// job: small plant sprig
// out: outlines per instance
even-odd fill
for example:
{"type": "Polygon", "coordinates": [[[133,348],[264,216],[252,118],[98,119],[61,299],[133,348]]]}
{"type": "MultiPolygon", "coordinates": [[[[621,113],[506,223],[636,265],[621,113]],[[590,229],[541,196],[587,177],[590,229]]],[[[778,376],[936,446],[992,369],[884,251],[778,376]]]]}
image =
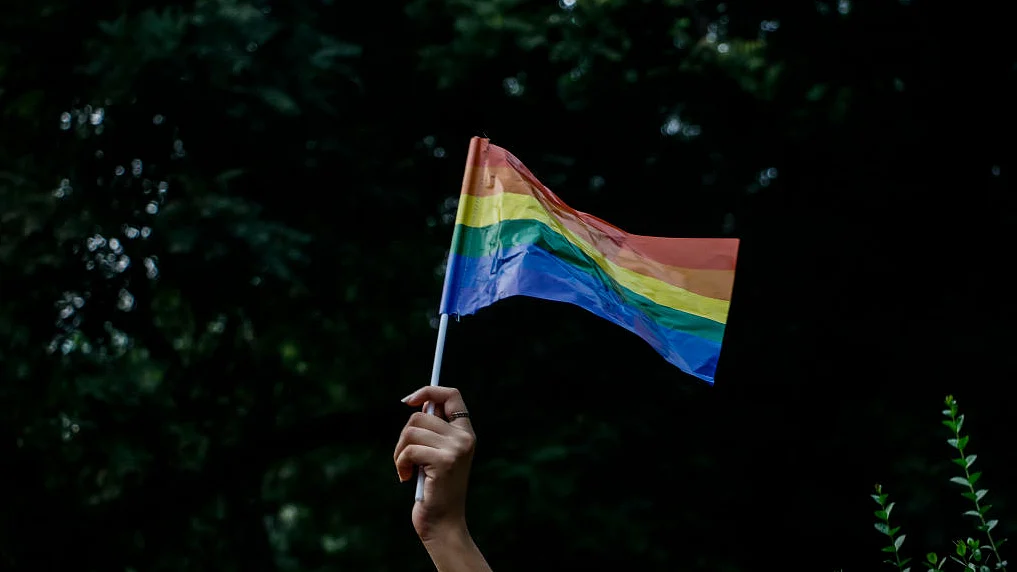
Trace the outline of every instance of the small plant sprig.
{"type": "Polygon", "coordinates": [[[957,451],[958,457],[952,460],[963,470],[963,476],[954,477],[949,480],[967,489],[961,495],[973,503],[974,509],[963,514],[977,518],[977,530],[985,534],[988,546],[979,546],[979,542],[969,538],[966,542],[957,542],[956,552],[960,558],[952,557],[968,569],[979,572],[990,572],[987,558],[982,562],[984,551],[991,551],[990,555],[995,559],[994,568],[1002,572],[1006,572],[1007,561],[1003,560],[998,549],[1006,540],[995,541],[991,532],[997,526],[998,520],[987,520],[986,516],[992,505],[983,504],[983,500],[988,491],[984,489],[976,489],[975,486],[981,476],[981,472],[971,472],[971,468],[976,459],[976,455],[966,453],[969,436],[962,434],[964,415],[960,414],[957,402],[951,394],[945,398],[946,409],[942,412],[946,419],[942,422],[952,433],[952,437],[946,442],[957,451]]]}
{"type": "Polygon", "coordinates": [[[876,484],[875,489],[876,494],[871,495],[879,507],[874,514],[878,520],[874,525],[876,530],[888,537],[890,543],[881,549],[883,552],[893,554],[893,559],[887,559],[885,563],[895,565],[899,572],[910,572],[909,562],[910,558],[901,558],[900,548],[904,542],[906,535],[902,534],[897,535],[901,527],[891,527],[889,517],[895,503],[891,502],[887,503],[888,495],[884,493],[881,484],[876,484]]]}
{"type": "MultiPolygon", "coordinates": [[[[955,541],[955,551],[956,555],[951,555],[950,558],[963,566],[965,570],[970,570],[976,572],[991,572],[990,567],[983,561],[984,555],[979,541],[968,537],[967,541],[955,541]]],[[[930,563],[935,554],[930,553],[929,557],[930,563]]],[[[939,561],[941,567],[943,561],[939,561]]]]}

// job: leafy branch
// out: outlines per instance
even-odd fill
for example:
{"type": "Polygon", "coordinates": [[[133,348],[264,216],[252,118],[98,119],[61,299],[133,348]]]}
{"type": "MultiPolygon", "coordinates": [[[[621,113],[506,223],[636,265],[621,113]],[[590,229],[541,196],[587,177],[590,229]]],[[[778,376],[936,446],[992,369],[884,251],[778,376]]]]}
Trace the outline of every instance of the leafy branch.
{"type": "Polygon", "coordinates": [[[894,559],[884,561],[896,566],[899,572],[909,572],[911,568],[907,566],[911,558],[901,558],[900,549],[907,535],[902,534],[897,537],[900,527],[891,527],[889,517],[895,503],[891,502],[887,503],[888,495],[883,493],[882,486],[878,484],[874,487],[876,494],[871,495],[880,508],[874,514],[878,520],[874,525],[876,530],[888,537],[890,544],[882,548],[883,552],[893,554],[894,559]]]}
{"type": "MultiPolygon", "coordinates": [[[[952,437],[946,442],[957,451],[958,457],[952,460],[963,470],[963,476],[955,476],[950,481],[967,488],[961,495],[973,503],[974,510],[965,511],[964,515],[976,517],[978,523],[976,529],[985,534],[989,549],[995,558],[995,569],[1006,572],[1006,562],[1001,558],[998,549],[1006,540],[995,541],[991,533],[998,523],[995,519],[987,520],[986,516],[991,506],[982,502],[988,490],[974,488],[981,476],[982,472],[971,472],[971,468],[978,456],[967,453],[966,448],[970,437],[961,433],[965,416],[960,414],[957,403],[952,395],[945,398],[947,408],[942,412],[946,418],[942,423],[952,431],[952,437]]],[[[958,555],[966,559],[965,553],[961,552],[963,545],[970,549],[975,562],[980,562],[982,550],[978,542],[968,539],[967,543],[957,542],[958,555]]],[[[972,570],[976,569],[970,561],[962,562],[958,558],[953,558],[972,570]]],[[[976,568],[981,572],[988,572],[989,566],[982,564],[976,568]]]]}
{"type": "MultiPolygon", "coordinates": [[[[991,532],[998,525],[998,520],[986,518],[991,505],[983,503],[988,490],[976,488],[982,472],[972,472],[971,468],[978,457],[967,452],[969,437],[962,433],[964,416],[960,414],[957,403],[952,396],[946,396],[945,403],[947,408],[942,412],[946,419],[942,422],[953,433],[947,442],[957,453],[957,457],[951,460],[963,470],[962,476],[955,476],[949,480],[965,488],[961,495],[973,503],[974,509],[963,514],[977,518],[976,529],[985,535],[985,545],[979,540],[969,537],[965,540],[954,541],[954,554],[940,557],[935,551],[927,553],[923,564],[928,572],[942,571],[949,559],[961,565],[963,569],[972,572],[1006,572],[1007,563],[1000,555],[998,549],[1006,539],[996,541],[991,532]]],[[[874,527],[889,539],[889,544],[881,550],[894,556],[885,563],[896,566],[899,572],[909,572],[909,558],[902,558],[900,550],[906,535],[897,535],[901,527],[892,527],[889,519],[894,503],[888,501],[888,495],[884,493],[881,485],[876,484],[874,498],[879,507],[875,514],[878,520],[874,527]]]]}

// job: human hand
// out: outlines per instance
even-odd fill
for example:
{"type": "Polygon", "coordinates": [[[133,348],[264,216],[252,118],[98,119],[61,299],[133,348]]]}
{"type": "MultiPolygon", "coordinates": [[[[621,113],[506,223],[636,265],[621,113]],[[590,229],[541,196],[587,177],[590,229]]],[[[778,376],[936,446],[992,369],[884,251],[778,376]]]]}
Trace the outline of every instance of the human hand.
{"type": "Polygon", "coordinates": [[[462,416],[467,410],[459,391],[450,387],[426,386],[402,399],[407,405],[426,408],[427,403],[434,403],[434,416],[419,412],[413,413],[402,431],[393,455],[400,482],[412,480],[414,464],[425,473],[423,500],[415,503],[412,512],[412,522],[419,537],[426,543],[432,539],[466,533],[465,504],[469,473],[476,440],[468,415],[462,416]]]}

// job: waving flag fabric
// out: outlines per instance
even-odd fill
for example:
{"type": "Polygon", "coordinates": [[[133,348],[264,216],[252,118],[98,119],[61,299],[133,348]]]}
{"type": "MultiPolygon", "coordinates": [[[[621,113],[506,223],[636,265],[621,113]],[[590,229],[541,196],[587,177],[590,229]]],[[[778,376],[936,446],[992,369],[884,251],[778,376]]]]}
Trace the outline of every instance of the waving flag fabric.
{"type": "Polygon", "coordinates": [[[713,384],[733,288],[738,245],[738,239],[696,238],[663,238],[632,235],[596,217],[571,209],[546,187],[514,156],[483,138],[472,139],[459,204],[440,311],[447,314],[468,315],[505,298],[519,295],[575,304],[640,336],[667,360],[685,372],[713,384]]]}

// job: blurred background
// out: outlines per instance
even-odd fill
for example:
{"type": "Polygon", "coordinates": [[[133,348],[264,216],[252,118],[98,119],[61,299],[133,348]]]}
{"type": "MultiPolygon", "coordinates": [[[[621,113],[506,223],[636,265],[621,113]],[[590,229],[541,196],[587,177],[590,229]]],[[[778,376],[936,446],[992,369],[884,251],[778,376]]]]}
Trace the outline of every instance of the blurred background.
{"type": "Polygon", "coordinates": [[[735,296],[715,387],[708,387],[669,365],[637,337],[572,306],[527,299],[507,300],[450,326],[442,380],[463,390],[479,436],[469,504],[470,530],[496,570],[886,570],[869,493],[878,481],[898,504],[890,519],[908,535],[903,551],[917,558],[974,532],[940,420],[944,395],[957,395],[1001,537],[1017,533],[1013,321],[1017,305],[1007,297],[1017,199],[1013,189],[1016,66],[1012,24],[999,5],[963,5],[920,0],[777,2],[689,0],[413,0],[408,2],[270,1],[40,0],[4,4],[0,41],[0,570],[285,572],[432,570],[409,522],[413,484],[398,484],[390,455],[409,410],[398,400],[429,379],[444,261],[470,137],[481,135],[510,150],[570,205],[640,235],[741,237],[735,296]]]}

